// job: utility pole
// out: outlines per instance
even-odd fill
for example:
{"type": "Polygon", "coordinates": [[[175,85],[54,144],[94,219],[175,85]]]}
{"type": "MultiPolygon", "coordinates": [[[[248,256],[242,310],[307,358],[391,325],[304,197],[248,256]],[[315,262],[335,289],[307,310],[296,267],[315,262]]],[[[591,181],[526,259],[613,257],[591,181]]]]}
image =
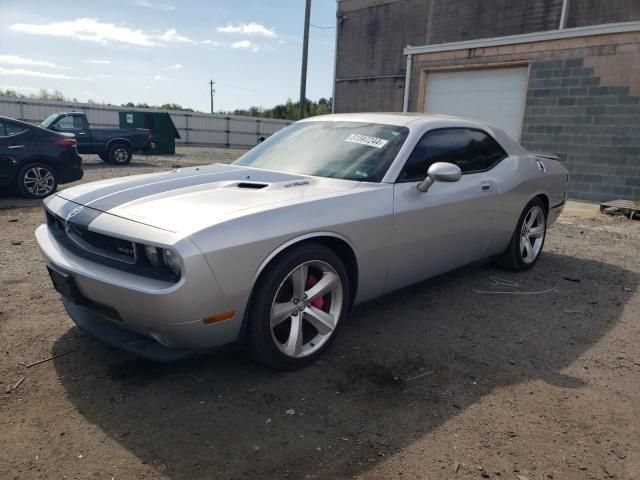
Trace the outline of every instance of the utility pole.
{"type": "Polygon", "coordinates": [[[311,6],[311,0],[306,0],[303,45],[301,75],[299,119],[304,119],[306,108],[306,88],[307,66],[309,34],[311,6]]]}
{"type": "Polygon", "coordinates": [[[210,80],[210,94],[211,110],[211,114],[215,113],[214,112],[214,104],[215,86],[214,88],[215,82],[212,80],[210,80]]]}

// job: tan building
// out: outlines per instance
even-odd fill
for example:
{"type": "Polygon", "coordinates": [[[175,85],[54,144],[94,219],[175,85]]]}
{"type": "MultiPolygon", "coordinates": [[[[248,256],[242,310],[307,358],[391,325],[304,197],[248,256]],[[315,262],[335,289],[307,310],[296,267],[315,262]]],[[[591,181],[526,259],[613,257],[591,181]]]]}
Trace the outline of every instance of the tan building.
{"type": "Polygon", "coordinates": [[[640,198],[640,0],[339,0],[335,90],[335,112],[370,111],[403,111],[452,114],[476,118],[499,126],[530,149],[556,152],[566,160],[572,174],[570,193],[573,197],[600,201],[615,198],[640,198]]]}

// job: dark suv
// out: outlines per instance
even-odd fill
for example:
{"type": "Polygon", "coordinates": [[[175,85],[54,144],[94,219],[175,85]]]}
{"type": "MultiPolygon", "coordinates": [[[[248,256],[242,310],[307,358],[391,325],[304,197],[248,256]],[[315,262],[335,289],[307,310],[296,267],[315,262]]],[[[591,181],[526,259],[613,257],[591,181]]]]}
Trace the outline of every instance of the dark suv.
{"type": "Polygon", "coordinates": [[[81,179],[83,175],[82,160],[77,151],[77,145],[74,135],[55,132],[28,124],[14,119],[0,116],[0,188],[15,189],[24,196],[31,198],[43,198],[56,191],[58,184],[68,183],[81,179]]]}

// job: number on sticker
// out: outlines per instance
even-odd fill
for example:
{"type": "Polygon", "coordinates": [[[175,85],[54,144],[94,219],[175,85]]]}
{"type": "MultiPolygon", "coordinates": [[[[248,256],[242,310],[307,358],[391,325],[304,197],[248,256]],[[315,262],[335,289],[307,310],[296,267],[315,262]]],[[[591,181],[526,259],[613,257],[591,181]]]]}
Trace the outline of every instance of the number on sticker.
{"type": "Polygon", "coordinates": [[[365,135],[357,134],[352,134],[344,140],[346,142],[353,143],[370,146],[379,149],[385,146],[389,141],[379,138],[365,135]]]}

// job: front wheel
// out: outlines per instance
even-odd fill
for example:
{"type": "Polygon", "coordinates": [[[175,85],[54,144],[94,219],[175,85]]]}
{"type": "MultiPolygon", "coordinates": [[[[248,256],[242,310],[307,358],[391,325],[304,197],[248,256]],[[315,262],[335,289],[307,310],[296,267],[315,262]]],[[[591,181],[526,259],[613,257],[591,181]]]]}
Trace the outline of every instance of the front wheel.
{"type": "Polygon", "coordinates": [[[118,143],[110,146],[108,150],[108,161],[115,164],[122,165],[128,164],[132,158],[132,149],[127,144],[123,143],[118,143]]]}
{"type": "Polygon", "coordinates": [[[341,260],[333,251],[319,244],[306,244],[286,252],[267,269],[256,284],[248,317],[247,344],[250,354],[269,367],[280,370],[290,370],[309,365],[326,350],[335,337],[338,328],[347,311],[349,303],[349,283],[347,273],[341,260]]]}
{"type": "Polygon", "coordinates": [[[531,269],[538,260],[543,248],[544,243],[546,236],[546,211],[544,203],[538,198],[534,198],[526,206],[521,215],[508,247],[498,261],[499,265],[510,270],[523,271],[531,269]]]}

